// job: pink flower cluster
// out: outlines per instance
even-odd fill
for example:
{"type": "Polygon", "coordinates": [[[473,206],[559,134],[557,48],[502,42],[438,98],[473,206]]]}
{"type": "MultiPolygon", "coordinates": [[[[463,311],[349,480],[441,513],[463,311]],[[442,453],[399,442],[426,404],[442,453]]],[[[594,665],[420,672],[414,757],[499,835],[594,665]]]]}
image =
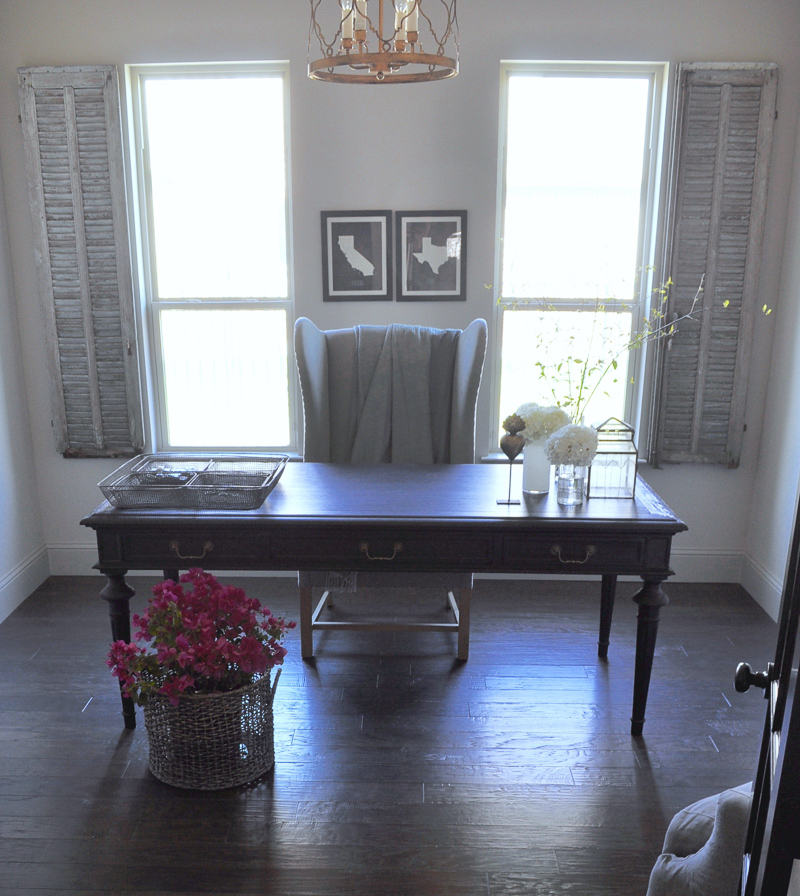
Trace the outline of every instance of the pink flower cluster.
{"type": "Polygon", "coordinates": [[[196,568],[180,577],[179,583],[168,580],[156,585],[143,615],[133,615],[132,620],[137,629],[134,639],[147,643],[143,646],[119,640],[113,643],[109,652],[107,664],[121,683],[123,693],[143,705],[151,694],[164,695],[175,706],[183,694],[233,690],[251,682],[255,677],[282,663],[287,651],[281,643],[287,631],[297,624],[274,616],[255,599],[247,597],[242,589],[220,584],[213,575],[196,568]]]}

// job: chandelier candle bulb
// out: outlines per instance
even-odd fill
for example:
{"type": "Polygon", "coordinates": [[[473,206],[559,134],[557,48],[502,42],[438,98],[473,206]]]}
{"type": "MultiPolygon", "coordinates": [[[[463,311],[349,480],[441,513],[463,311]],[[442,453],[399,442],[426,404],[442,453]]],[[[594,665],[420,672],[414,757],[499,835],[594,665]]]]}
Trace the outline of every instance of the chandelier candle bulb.
{"type": "Polygon", "coordinates": [[[362,42],[366,39],[367,2],[367,0],[355,0],[355,23],[356,39],[362,42]]]}
{"type": "Polygon", "coordinates": [[[409,6],[408,17],[406,23],[406,30],[409,36],[410,42],[415,43],[418,39],[418,30],[419,26],[418,22],[419,18],[419,12],[416,0],[409,0],[409,6]]]}
{"type": "Polygon", "coordinates": [[[352,10],[352,0],[343,0],[342,5],[342,38],[344,47],[344,41],[352,41],[353,37],[354,22],[354,18],[352,10]]]}
{"type": "Polygon", "coordinates": [[[400,39],[404,38],[406,29],[406,18],[408,10],[407,3],[403,0],[396,0],[395,9],[395,24],[396,38],[400,39]]]}

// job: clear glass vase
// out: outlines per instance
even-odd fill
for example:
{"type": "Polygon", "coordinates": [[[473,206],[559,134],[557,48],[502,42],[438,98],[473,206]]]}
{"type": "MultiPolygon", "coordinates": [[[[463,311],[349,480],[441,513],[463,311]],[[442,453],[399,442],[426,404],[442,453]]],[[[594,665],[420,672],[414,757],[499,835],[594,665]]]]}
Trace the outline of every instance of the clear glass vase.
{"type": "Polygon", "coordinates": [[[548,493],[550,487],[551,475],[551,465],[545,451],[545,437],[526,442],[523,452],[523,463],[522,486],[523,493],[536,495],[548,493]]]}
{"type": "Polygon", "coordinates": [[[560,464],[557,468],[557,502],[562,505],[570,506],[583,504],[588,467],[571,464],[560,464]]]}

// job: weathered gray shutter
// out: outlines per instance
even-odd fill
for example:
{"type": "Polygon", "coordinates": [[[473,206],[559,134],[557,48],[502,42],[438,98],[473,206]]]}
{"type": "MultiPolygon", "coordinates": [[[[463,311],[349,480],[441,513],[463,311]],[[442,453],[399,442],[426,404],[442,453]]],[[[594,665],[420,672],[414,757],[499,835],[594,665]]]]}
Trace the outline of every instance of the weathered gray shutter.
{"type": "Polygon", "coordinates": [[[777,68],[772,64],[682,64],[678,71],[675,124],[671,157],[666,261],[664,270],[672,280],[667,311],[672,321],[689,312],[701,281],[704,287],[694,315],[697,321],[682,321],[673,336],[659,343],[650,462],[682,462],[723,463],[735,468],[740,459],[753,327],[756,312],[769,163],[776,106],[777,68]]]}
{"type": "Polygon", "coordinates": [[[68,457],[125,456],[139,452],[144,443],[130,255],[126,211],[118,78],[115,66],[82,66],[59,68],[24,68],[19,70],[21,114],[35,233],[35,253],[46,332],[48,361],[53,385],[53,421],[58,450],[68,457]]]}

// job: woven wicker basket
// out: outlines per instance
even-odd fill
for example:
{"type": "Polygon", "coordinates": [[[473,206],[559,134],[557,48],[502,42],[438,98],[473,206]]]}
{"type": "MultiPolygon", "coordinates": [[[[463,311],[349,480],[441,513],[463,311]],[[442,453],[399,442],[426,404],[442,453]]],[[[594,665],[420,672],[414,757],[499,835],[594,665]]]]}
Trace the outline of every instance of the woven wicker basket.
{"type": "Polygon", "coordinates": [[[279,669],[271,686],[269,674],[238,690],[211,694],[195,694],[182,697],[178,706],[171,705],[167,699],[159,696],[150,698],[144,708],[144,716],[149,742],[149,769],[156,778],[167,784],[185,789],[216,790],[243,785],[255,781],[274,766],[273,698],[280,674],[279,669]]]}

